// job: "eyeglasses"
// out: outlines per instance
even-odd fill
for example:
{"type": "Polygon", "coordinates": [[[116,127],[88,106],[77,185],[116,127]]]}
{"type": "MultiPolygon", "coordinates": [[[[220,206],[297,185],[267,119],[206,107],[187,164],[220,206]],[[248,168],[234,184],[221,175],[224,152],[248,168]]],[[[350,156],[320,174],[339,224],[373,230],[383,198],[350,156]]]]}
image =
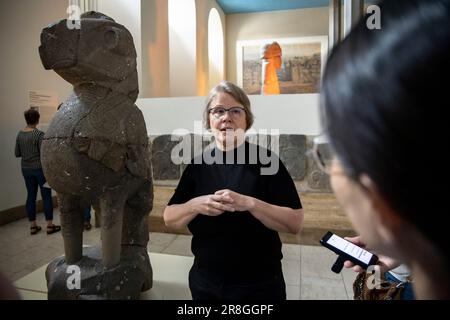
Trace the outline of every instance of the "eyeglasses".
{"type": "Polygon", "coordinates": [[[331,166],[334,158],[333,153],[328,139],[325,135],[321,135],[313,138],[313,149],[308,152],[314,160],[318,168],[325,173],[330,174],[331,170],[331,166]]]}
{"type": "Polygon", "coordinates": [[[210,109],[209,108],[208,112],[213,115],[216,119],[220,119],[224,117],[227,112],[229,112],[230,116],[235,119],[242,117],[245,113],[246,112],[244,108],[240,107],[234,107],[227,109],[223,107],[215,107],[210,109]]]}

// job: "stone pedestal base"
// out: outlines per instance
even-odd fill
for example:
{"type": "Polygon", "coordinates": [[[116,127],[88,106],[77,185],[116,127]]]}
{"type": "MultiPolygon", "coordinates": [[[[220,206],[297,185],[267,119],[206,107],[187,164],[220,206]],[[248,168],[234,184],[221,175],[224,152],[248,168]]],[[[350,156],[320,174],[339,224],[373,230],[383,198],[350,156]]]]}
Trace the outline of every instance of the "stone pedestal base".
{"type": "Polygon", "coordinates": [[[140,293],[150,289],[153,284],[153,273],[148,254],[146,248],[135,246],[122,246],[121,259],[119,266],[113,269],[105,270],[101,261],[101,250],[97,247],[87,247],[83,248],[83,257],[76,265],[67,265],[63,256],[52,261],[48,266],[45,273],[47,282],[49,300],[66,299],[81,299],[92,300],[115,299],[139,299],[140,293]]]}

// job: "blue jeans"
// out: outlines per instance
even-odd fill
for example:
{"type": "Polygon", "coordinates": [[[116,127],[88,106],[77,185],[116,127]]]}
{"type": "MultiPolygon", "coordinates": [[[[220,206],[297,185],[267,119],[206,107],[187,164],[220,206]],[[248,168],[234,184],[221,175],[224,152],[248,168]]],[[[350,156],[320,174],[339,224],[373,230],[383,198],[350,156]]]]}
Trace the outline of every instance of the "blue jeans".
{"type": "Polygon", "coordinates": [[[85,222],[89,222],[91,219],[91,210],[90,206],[86,208],[83,211],[84,220],[85,222]]]}
{"type": "MultiPolygon", "coordinates": [[[[414,300],[416,299],[415,296],[413,289],[412,283],[411,282],[407,282],[406,284],[405,282],[403,293],[402,291],[401,299],[404,300],[414,300]]],[[[400,281],[388,272],[386,272],[385,275],[386,280],[392,283],[400,283],[400,281]]]]}
{"type": "Polygon", "coordinates": [[[45,217],[47,221],[53,220],[53,205],[51,193],[51,189],[43,186],[46,182],[42,169],[22,169],[22,173],[24,177],[25,183],[27,190],[27,194],[26,209],[29,221],[32,222],[36,220],[36,201],[38,185],[40,187],[41,195],[43,201],[45,217]]]}

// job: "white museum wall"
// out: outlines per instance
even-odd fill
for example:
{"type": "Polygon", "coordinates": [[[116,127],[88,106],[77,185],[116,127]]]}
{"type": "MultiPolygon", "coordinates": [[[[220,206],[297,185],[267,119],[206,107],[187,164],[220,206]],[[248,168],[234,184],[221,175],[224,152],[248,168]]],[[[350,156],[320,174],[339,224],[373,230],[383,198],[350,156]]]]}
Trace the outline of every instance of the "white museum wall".
{"type": "Polygon", "coordinates": [[[210,12],[208,20],[208,81],[209,85],[208,88],[210,89],[225,78],[224,67],[224,62],[225,58],[224,53],[225,50],[224,45],[224,35],[223,28],[220,16],[217,10],[213,8],[210,12]]]}
{"type": "Polygon", "coordinates": [[[328,7],[313,8],[253,13],[232,14],[226,15],[226,50],[227,62],[226,71],[227,79],[233,82],[237,83],[236,67],[236,42],[244,40],[252,40],[272,38],[282,38],[312,36],[328,35],[329,13],[328,7]]]}
{"type": "Polygon", "coordinates": [[[53,0],[1,0],[0,5],[0,40],[2,44],[0,51],[0,68],[1,72],[0,89],[1,102],[0,106],[1,114],[0,137],[2,149],[0,156],[0,211],[18,206],[24,205],[26,200],[26,191],[24,182],[21,174],[20,159],[15,158],[14,154],[15,140],[18,131],[25,126],[23,112],[28,108],[28,90],[47,90],[57,92],[60,101],[64,101],[71,90],[71,86],[61,78],[53,71],[46,71],[42,66],[38,51],[41,30],[50,23],[67,17],[66,11],[69,1],[53,0]]]}
{"type": "Polygon", "coordinates": [[[141,49],[141,0],[98,0],[98,10],[114,19],[118,23],[124,25],[130,32],[133,37],[137,55],[137,66],[139,85],[140,89],[142,86],[142,78],[141,49]]]}
{"type": "Polygon", "coordinates": [[[168,0],[169,43],[169,81],[170,85],[169,90],[171,97],[188,96],[195,96],[197,91],[196,80],[196,4],[195,0],[168,0]]]}
{"type": "MultiPolygon", "coordinates": [[[[321,128],[319,112],[319,94],[291,94],[289,95],[275,95],[271,96],[251,95],[249,97],[255,118],[254,124],[252,128],[258,132],[265,129],[269,135],[272,130],[279,130],[279,134],[290,134],[317,135],[321,133],[321,128]]],[[[202,128],[201,123],[206,97],[177,97],[175,98],[160,98],[138,99],[137,105],[143,113],[146,124],[148,134],[153,136],[155,135],[172,134],[177,130],[182,133],[200,133],[193,130],[202,128]]]]}

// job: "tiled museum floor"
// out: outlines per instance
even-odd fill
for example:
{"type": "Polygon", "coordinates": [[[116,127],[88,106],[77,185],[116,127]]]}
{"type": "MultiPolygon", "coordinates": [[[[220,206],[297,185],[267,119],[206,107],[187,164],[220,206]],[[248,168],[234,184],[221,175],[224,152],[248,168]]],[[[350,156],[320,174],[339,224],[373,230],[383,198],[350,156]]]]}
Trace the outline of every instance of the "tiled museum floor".
{"type": "MultiPolygon", "coordinates": [[[[344,270],[338,275],[329,270],[335,259],[334,253],[320,246],[308,246],[292,244],[283,244],[283,258],[282,263],[287,289],[287,297],[292,300],[303,299],[352,299],[352,283],[356,274],[350,270],[344,270]]],[[[44,228],[41,232],[34,236],[29,235],[29,225],[27,219],[22,219],[0,227],[0,271],[13,281],[17,280],[46,264],[52,259],[63,254],[63,244],[61,233],[47,235],[45,231],[45,224],[43,214],[38,214],[38,223],[44,228]]],[[[151,232],[147,251],[175,255],[192,256],[190,248],[191,236],[151,232]]],[[[84,245],[97,245],[100,238],[100,229],[93,228],[84,232],[84,245]]],[[[59,212],[56,210],[54,223],[59,224],[59,212]]]]}

